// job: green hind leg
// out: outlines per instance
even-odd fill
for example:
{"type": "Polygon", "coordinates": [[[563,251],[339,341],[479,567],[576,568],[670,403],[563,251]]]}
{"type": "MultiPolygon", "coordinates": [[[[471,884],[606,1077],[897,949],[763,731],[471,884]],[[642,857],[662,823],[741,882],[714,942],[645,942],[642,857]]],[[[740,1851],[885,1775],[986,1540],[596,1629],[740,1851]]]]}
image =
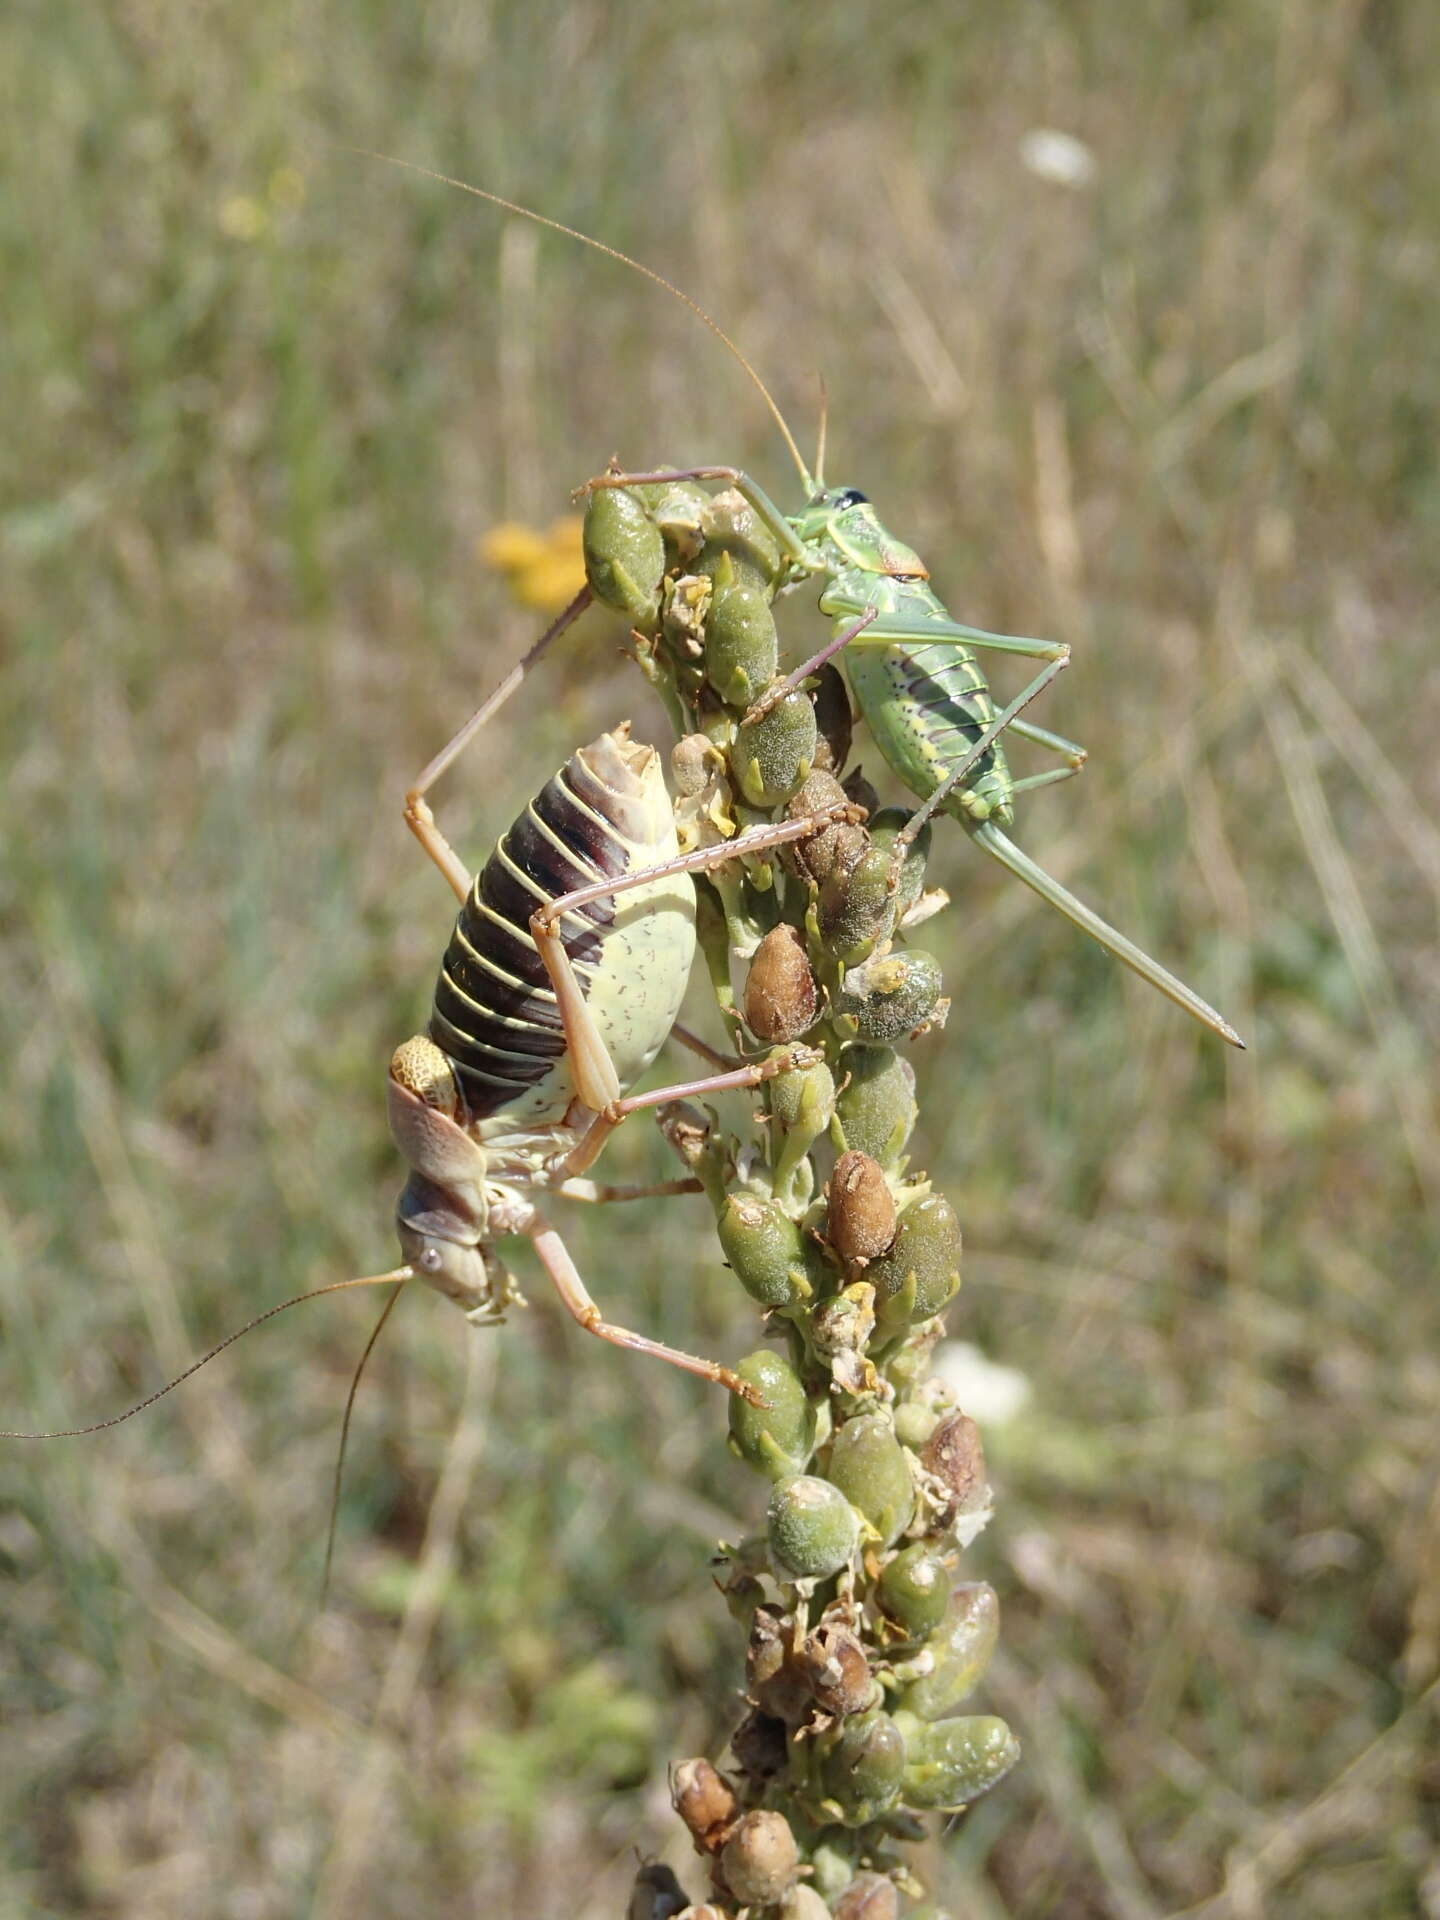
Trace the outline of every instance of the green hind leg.
{"type": "Polygon", "coordinates": [[[1135,972],[1207,1028],[1240,1049],[1246,1044],[1222,1016],[1183,982],[1110,925],[1028,857],[990,821],[971,829],[972,838],[983,850],[1135,972]]]}
{"type": "Polygon", "coordinates": [[[1014,781],[1012,791],[1018,793],[1052,785],[1072,777],[1083,771],[1088,759],[1088,751],[1076,742],[1017,718],[1011,727],[1014,733],[1064,757],[1068,763],[1063,767],[1024,777],[1014,781]]]}
{"type": "MultiPolygon", "coordinates": [[[[849,643],[854,645],[919,644],[949,642],[989,650],[1053,661],[1069,654],[1068,645],[1028,637],[1003,635],[975,629],[951,620],[934,620],[921,616],[911,617],[889,611],[879,617],[849,643]]],[[[836,621],[861,615],[869,610],[864,604],[827,592],[821,596],[821,610],[836,621]]]]}

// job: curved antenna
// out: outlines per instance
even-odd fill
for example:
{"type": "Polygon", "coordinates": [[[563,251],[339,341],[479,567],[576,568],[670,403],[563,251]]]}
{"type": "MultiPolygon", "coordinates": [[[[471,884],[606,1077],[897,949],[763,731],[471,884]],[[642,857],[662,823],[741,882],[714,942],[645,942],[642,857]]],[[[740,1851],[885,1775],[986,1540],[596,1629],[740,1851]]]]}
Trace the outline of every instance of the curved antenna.
{"type": "Polygon", "coordinates": [[[814,490],[818,492],[824,489],[824,472],[826,452],[828,419],[828,392],[823,373],[819,376],[820,398],[820,408],[814,480],[814,490]]]}
{"type": "Polygon", "coordinates": [[[346,150],[408,170],[481,198],[510,213],[560,233],[624,265],[652,281],[689,308],[718,339],[745,371],[762,397],[777,426],[808,494],[817,489],[777,403],[754,367],[733,340],[697,302],[658,271],[611,246],[561,222],[480,187],[415,162],[369,149],[351,147],[346,150]]]}
{"type": "Polygon", "coordinates": [[[400,1296],[404,1284],[401,1280],[396,1286],[384,1305],[355,1368],[347,1394],[335,1464],[319,1605],[323,1610],[328,1597],[336,1538],[343,1471],[353,1413],[362,1376],[384,1328],[400,1296]]]}
{"type": "Polygon", "coordinates": [[[353,1288],[390,1283],[402,1284],[414,1278],[413,1268],[405,1266],[382,1275],[357,1278],[327,1284],[292,1297],[267,1309],[227,1336],[165,1385],[123,1413],[86,1426],[48,1432],[0,1430],[0,1438],[23,1440],[49,1440],[90,1435],[122,1424],[147,1409],[184,1382],[245,1335],[274,1317],[303,1302],[353,1288]]]}

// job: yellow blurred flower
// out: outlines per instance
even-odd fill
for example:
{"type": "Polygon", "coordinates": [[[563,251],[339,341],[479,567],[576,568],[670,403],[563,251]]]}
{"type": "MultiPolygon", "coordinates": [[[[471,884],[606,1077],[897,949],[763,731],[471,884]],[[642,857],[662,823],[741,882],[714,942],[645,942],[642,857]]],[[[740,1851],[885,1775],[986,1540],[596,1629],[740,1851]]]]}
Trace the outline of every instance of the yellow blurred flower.
{"type": "Polygon", "coordinates": [[[250,241],[259,237],[269,225],[267,212],[258,200],[249,195],[231,195],[221,202],[217,217],[221,230],[227,237],[238,240],[250,241]]]}
{"type": "Polygon", "coordinates": [[[544,532],[517,522],[500,522],[477,541],[479,559],[505,576],[509,590],[518,605],[543,612],[559,612],[575,597],[585,582],[581,534],[583,523],[579,515],[569,515],[552,522],[544,532]]]}

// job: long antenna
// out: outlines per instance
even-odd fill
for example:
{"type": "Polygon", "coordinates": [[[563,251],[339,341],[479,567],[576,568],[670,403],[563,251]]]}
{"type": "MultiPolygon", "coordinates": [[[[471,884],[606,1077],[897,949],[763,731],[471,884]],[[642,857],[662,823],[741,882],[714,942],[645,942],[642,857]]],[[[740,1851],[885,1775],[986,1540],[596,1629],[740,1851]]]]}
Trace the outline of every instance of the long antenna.
{"type": "Polygon", "coordinates": [[[399,1281],[385,1303],[353,1373],[346,1400],[335,1464],[319,1605],[323,1609],[327,1602],[332,1570],[344,1466],[352,1419],[362,1375],[384,1328],[400,1296],[404,1282],[399,1281]]]}
{"type": "Polygon", "coordinates": [[[815,485],[799,451],[798,446],[774,398],[752,364],[719,324],[691,297],[656,270],[613,247],[563,223],[492,192],[420,164],[375,150],[352,147],[347,151],[409,170],[480,198],[512,214],[551,229],[617,261],[652,281],[689,308],[711,331],[745,371],[761,395],[778,428],[808,494],[815,492],[815,485]]]}
{"type": "Polygon", "coordinates": [[[184,1382],[249,1332],[281,1313],[310,1300],[358,1287],[390,1283],[402,1284],[413,1278],[413,1270],[406,1266],[385,1274],[333,1282],[292,1297],[268,1308],[227,1336],[173,1379],[125,1412],[84,1427],[43,1432],[0,1430],[0,1439],[48,1440],[89,1435],[121,1424],[147,1409],[184,1382]]]}

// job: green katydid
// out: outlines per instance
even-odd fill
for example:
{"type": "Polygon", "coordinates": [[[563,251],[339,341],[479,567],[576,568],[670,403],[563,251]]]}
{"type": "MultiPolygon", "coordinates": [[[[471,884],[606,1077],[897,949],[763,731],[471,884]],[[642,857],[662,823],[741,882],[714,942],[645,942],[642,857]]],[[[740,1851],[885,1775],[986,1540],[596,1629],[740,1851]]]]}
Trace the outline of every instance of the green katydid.
{"type": "MultiPolygon", "coordinates": [[[[1017,715],[1067,664],[1070,650],[1063,644],[987,632],[955,621],[929,585],[928,570],[914,551],[887,531],[867,496],[855,488],[824,486],[822,449],[812,475],[777,404],[755,369],[715,320],[658,271],[572,227],[476,186],[404,160],[395,162],[575,240],[640,273],[683,303],[716,335],[758,388],[798,471],[806,498],[799,510],[787,516],[749,475],[731,466],[703,466],[644,473],[610,472],[587,483],[586,493],[682,481],[724,481],[746,500],[780,545],[781,561],[772,591],[782,594],[815,577],[823,583],[818,606],[832,622],[832,640],[757,705],[761,711],[842,649],[851,689],[881,754],[904,785],[923,802],[907,829],[907,841],[936,810],[957,816],[980,848],[1191,1016],[1237,1048],[1245,1044],[1229,1023],[1199,995],[1068,891],[1008,838],[1015,794],[1066,779],[1081,770],[1087,754],[1076,744],[1017,715]],[[1005,710],[997,713],[975,650],[1015,654],[1045,663],[1005,710]],[[997,736],[1005,728],[1063,758],[1064,765],[1024,778],[1013,778],[997,736]]],[[[566,625],[596,596],[587,590],[567,610],[566,625]]]]}

